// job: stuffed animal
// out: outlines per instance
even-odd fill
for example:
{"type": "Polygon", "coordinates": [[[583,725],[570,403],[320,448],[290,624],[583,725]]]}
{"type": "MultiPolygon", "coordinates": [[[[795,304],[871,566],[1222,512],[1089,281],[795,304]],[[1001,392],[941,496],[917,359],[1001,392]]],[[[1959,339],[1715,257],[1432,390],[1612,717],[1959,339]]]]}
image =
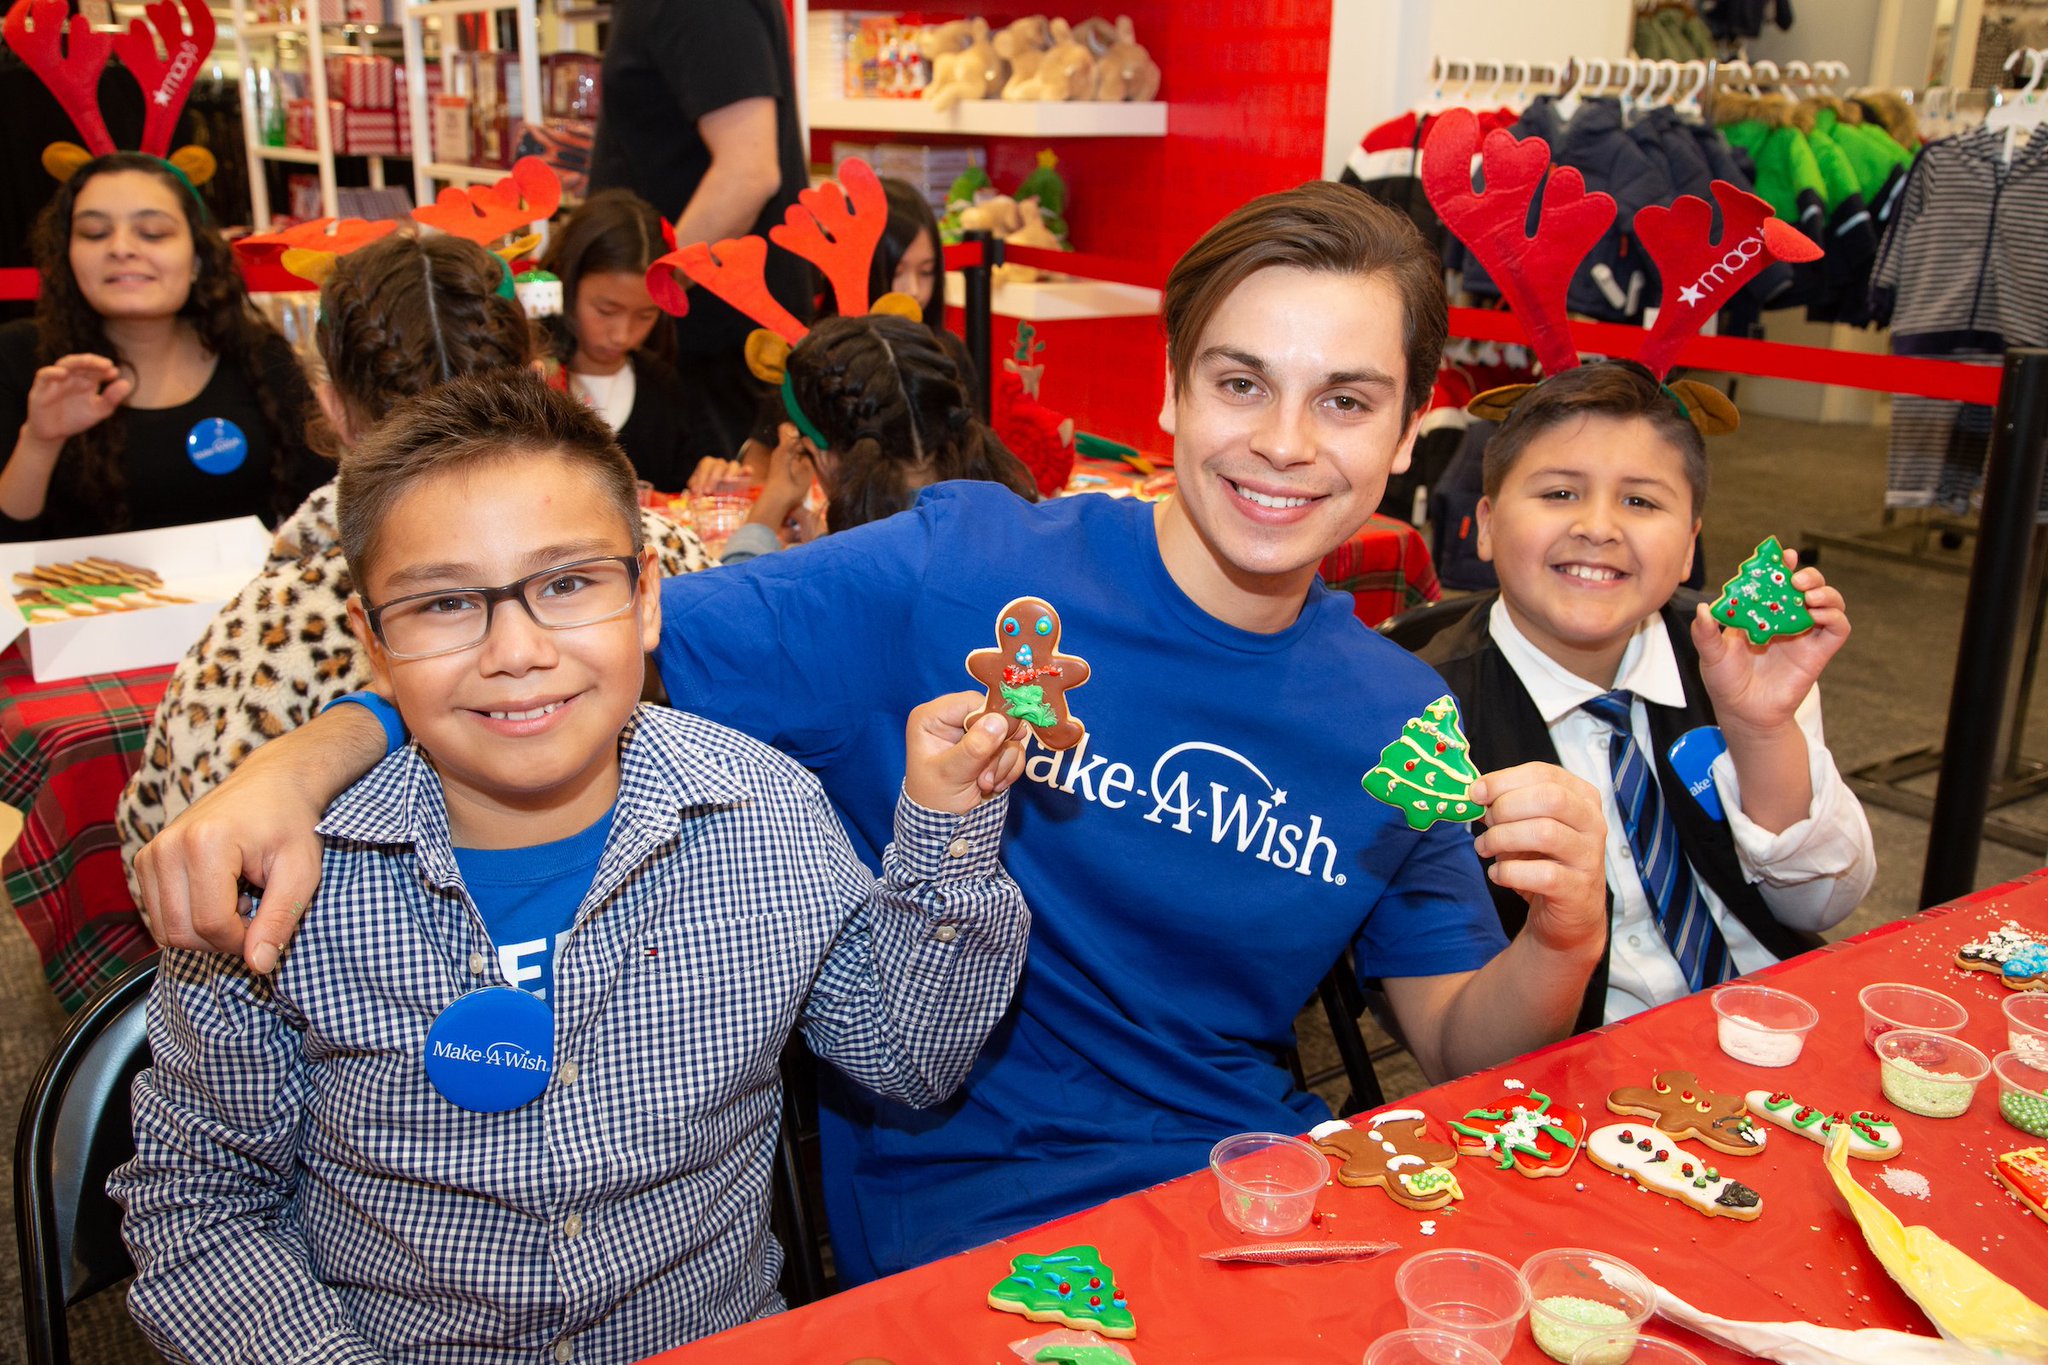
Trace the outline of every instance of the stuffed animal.
{"type": "Polygon", "coordinates": [[[1127,16],[1119,16],[1114,27],[1116,42],[1105,51],[1100,52],[1096,63],[1097,83],[1094,98],[1107,101],[1150,101],[1156,98],[1161,82],[1161,71],[1144,47],[1135,42],[1133,21],[1127,16]]]}
{"type": "Polygon", "coordinates": [[[1117,43],[1119,35],[1115,24],[1107,18],[1095,16],[1074,27],[1074,36],[1086,45],[1098,60],[1117,43]]]}
{"type": "MultiPolygon", "coordinates": [[[[1027,197],[1017,202],[1015,207],[1021,222],[1019,227],[1003,235],[1003,240],[1009,244],[1055,251],[1064,249],[1057,235],[1042,220],[1038,198],[1027,197]]],[[[1003,264],[994,267],[992,274],[996,282],[1005,284],[1032,283],[1049,278],[1049,273],[1032,266],[1003,264]]]]}
{"type": "Polygon", "coordinates": [[[1039,15],[1016,20],[993,37],[992,44],[999,56],[1008,63],[1010,74],[1002,89],[1002,99],[1020,99],[1028,97],[1018,92],[1034,80],[1040,63],[1052,44],[1051,29],[1046,17],[1039,15]]]}
{"type": "MultiPolygon", "coordinates": [[[[933,78],[922,94],[942,114],[963,99],[994,98],[1003,87],[1009,67],[990,41],[990,31],[985,20],[976,18],[968,22],[969,44],[956,52],[942,53],[933,59],[933,78]]],[[[953,24],[940,26],[942,31],[953,28],[953,24]]]]}
{"type": "Polygon", "coordinates": [[[1008,195],[990,194],[984,197],[977,194],[976,202],[961,210],[959,217],[961,231],[986,231],[999,238],[1007,240],[1009,235],[1023,228],[1024,222],[1019,205],[1008,195]]]}
{"type": "Polygon", "coordinates": [[[1035,328],[1020,323],[1014,355],[1004,359],[991,384],[991,424],[1007,448],[1030,470],[1041,493],[1050,498],[1069,483],[1075,462],[1074,420],[1049,408],[1040,400],[1039,392],[1045,365],[1031,363],[1044,344],[1035,341],[1035,328]]]}
{"type": "Polygon", "coordinates": [[[1065,19],[1055,18],[1049,23],[1054,45],[1040,58],[1034,77],[1022,83],[1013,80],[1005,89],[1005,99],[1052,101],[1084,100],[1093,97],[1096,81],[1094,57],[1085,44],[1076,39],[1065,19]]]}

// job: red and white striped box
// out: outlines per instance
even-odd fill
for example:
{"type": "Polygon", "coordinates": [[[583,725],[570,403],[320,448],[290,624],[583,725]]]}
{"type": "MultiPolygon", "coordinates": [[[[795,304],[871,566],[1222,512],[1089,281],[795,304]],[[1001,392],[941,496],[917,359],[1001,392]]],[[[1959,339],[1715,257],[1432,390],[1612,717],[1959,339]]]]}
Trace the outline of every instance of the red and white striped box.
{"type": "Polygon", "coordinates": [[[341,147],[349,155],[402,156],[411,154],[410,123],[401,111],[348,109],[343,112],[341,147]]]}
{"type": "Polygon", "coordinates": [[[354,55],[343,55],[328,58],[327,71],[330,98],[338,99],[350,109],[381,111],[397,108],[397,64],[389,57],[354,55]]]}

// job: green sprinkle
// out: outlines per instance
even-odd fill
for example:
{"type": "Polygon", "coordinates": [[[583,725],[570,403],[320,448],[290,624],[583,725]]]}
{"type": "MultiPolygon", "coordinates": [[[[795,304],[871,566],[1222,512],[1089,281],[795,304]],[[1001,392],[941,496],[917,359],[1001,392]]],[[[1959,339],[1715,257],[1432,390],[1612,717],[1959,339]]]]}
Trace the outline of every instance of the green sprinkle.
{"type": "Polygon", "coordinates": [[[1894,1057],[1884,1061],[1881,1067],[1882,1090],[1887,1099],[1899,1107],[1921,1116],[1943,1118],[1959,1116],[1968,1109],[1974,1094],[1975,1084],[1953,1074],[1932,1071],[1904,1057],[1894,1057]]]}
{"type": "MultiPolygon", "coordinates": [[[[1531,1315],[1532,1331],[1538,1347],[1553,1359],[1571,1365],[1576,1349],[1583,1343],[1628,1323],[1630,1315],[1612,1304],[1575,1296],[1559,1295],[1536,1300],[1537,1312],[1531,1315]]],[[[1633,1337],[1627,1343],[1617,1343],[1612,1353],[1601,1352],[1599,1359],[1589,1365],[1623,1365],[1634,1351],[1633,1337]]]]}
{"type": "Polygon", "coordinates": [[[2006,1091],[2001,1095],[2000,1110],[2005,1119],[2015,1127],[2033,1136],[2048,1137],[2048,1100],[2018,1091],[2006,1091]]]}

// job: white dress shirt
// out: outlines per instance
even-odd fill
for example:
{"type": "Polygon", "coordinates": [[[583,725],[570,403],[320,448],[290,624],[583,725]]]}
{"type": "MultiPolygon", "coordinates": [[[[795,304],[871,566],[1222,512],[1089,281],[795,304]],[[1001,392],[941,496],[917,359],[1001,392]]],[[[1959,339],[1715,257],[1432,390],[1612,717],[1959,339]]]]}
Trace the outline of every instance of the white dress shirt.
{"type": "Polygon", "coordinates": [[[607,375],[570,372],[571,392],[606,420],[615,432],[621,430],[632,413],[637,391],[637,379],[630,357],[616,372],[607,375]]]}
{"type": "MultiPolygon", "coordinates": [[[[1686,995],[1689,987],[1648,901],[1616,799],[1609,752],[1612,729],[1580,706],[1609,690],[1579,677],[1538,649],[1516,627],[1503,602],[1496,600],[1488,623],[1493,637],[1542,716],[1563,767],[1599,790],[1607,831],[1604,869],[1614,902],[1605,1021],[1614,1021],[1686,995]]],[[[1817,686],[1795,712],[1808,746],[1812,801],[1805,818],[1772,835],[1744,815],[1734,763],[1725,753],[1713,762],[1711,774],[1721,798],[1742,870],[1783,926],[1819,932],[1841,921],[1859,904],[1875,877],[1876,859],[1868,821],[1825,746],[1817,686]]],[[[1686,699],[1674,652],[1661,615],[1652,615],[1639,627],[1622,657],[1613,687],[1634,693],[1633,736],[1657,778],[1645,702],[1681,708],[1686,699]]],[[[1776,961],[1696,873],[1699,893],[1726,941],[1735,970],[1746,974],[1776,961]]],[[[1693,800],[1689,794],[1660,788],[1661,800],[1693,800]]]]}

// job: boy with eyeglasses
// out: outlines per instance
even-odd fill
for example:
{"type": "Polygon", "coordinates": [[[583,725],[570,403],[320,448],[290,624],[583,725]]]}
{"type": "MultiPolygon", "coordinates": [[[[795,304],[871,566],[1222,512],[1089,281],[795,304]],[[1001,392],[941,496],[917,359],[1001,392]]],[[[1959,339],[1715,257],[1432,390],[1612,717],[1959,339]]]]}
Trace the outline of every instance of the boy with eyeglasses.
{"type": "Polygon", "coordinates": [[[1011,783],[1023,761],[1000,716],[963,728],[979,694],[945,696],[911,713],[905,779],[880,882],[857,860],[816,780],[792,759],[722,726],[637,702],[660,614],[653,553],[640,544],[633,472],[600,419],[531,376],[462,379],[411,402],[343,459],[338,520],[359,596],[349,604],[356,635],[412,737],[328,811],[320,889],[274,976],[255,976],[234,958],[166,950],[148,1010],[154,1064],[134,1086],[137,1155],[110,1182],[138,1270],[130,1308],[167,1356],[197,1360],[445,1361],[632,1360],[776,1309],[781,1252],[766,1226],[781,1099],[779,1056],[792,1029],[854,1080],[909,1104],[935,1104],[957,1086],[1016,985],[1029,916],[996,855],[1011,783]],[[263,1286],[256,1312],[233,1287],[263,1286]]]}

